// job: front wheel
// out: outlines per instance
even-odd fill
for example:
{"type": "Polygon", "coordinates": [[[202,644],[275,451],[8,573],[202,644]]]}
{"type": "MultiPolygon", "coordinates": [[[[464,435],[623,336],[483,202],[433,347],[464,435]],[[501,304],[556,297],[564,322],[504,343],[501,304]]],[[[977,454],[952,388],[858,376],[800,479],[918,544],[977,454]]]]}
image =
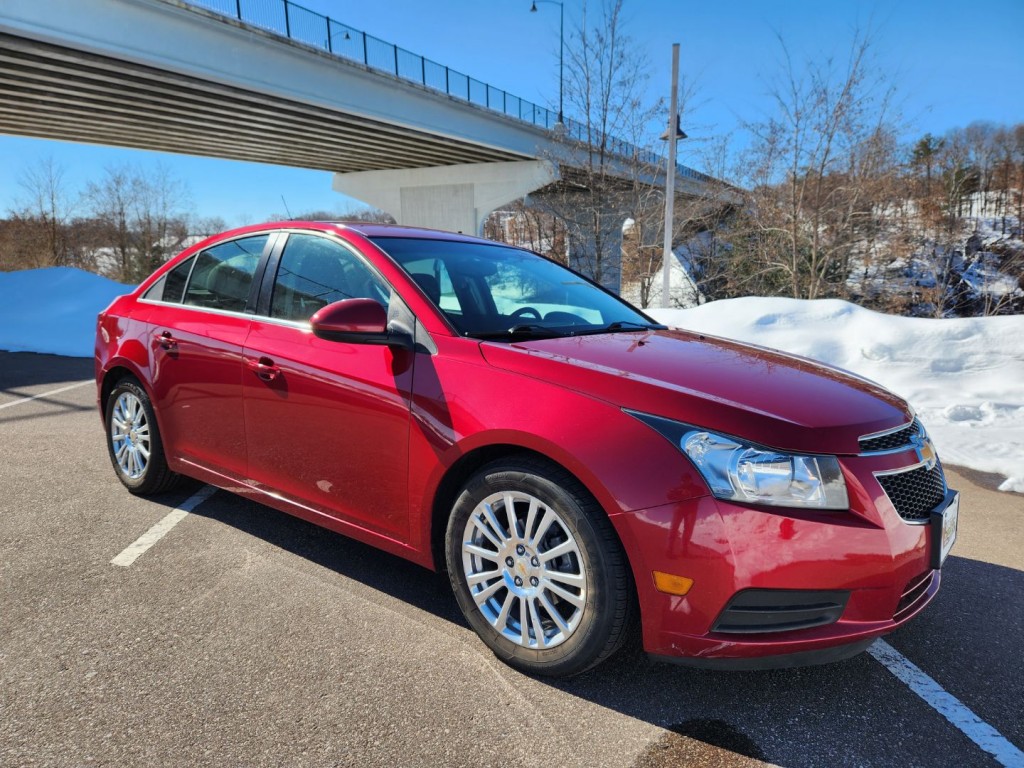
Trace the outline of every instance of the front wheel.
{"type": "Polygon", "coordinates": [[[179,476],[171,471],[167,464],[153,407],[145,390],[133,379],[126,378],[119,381],[107,399],[105,413],[108,453],[119,480],[134,494],[147,495],[169,490],[178,481],[179,476]]]}
{"type": "Polygon", "coordinates": [[[471,626],[495,654],[513,666],[532,674],[565,677],[583,672],[611,655],[623,642],[631,625],[633,593],[626,557],[609,520],[590,495],[569,473],[545,462],[526,458],[499,461],[482,468],[466,485],[457,500],[448,524],[446,556],[448,571],[458,603],[471,626]]]}

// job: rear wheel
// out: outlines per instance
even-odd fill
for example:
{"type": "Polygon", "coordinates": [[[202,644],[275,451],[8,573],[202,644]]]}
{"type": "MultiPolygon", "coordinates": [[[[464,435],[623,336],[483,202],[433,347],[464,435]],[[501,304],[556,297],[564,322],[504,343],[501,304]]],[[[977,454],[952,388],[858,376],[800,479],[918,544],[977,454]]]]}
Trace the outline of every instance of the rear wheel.
{"type": "Polygon", "coordinates": [[[149,495],[169,490],[179,480],[179,475],[171,471],[167,464],[152,404],[144,389],[134,379],[124,378],[114,388],[106,402],[106,424],[108,453],[119,480],[133,493],[140,495],[149,495]]]}
{"type": "Polygon", "coordinates": [[[446,559],[451,582],[462,611],[473,628],[495,654],[513,666],[530,673],[566,677],[582,672],[610,656],[625,640],[631,621],[633,592],[625,556],[608,519],[586,490],[568,473],[543,461],[526,458],[498,461],[481,469],[465,486],[456,503],[448,525],[446,559]]]}

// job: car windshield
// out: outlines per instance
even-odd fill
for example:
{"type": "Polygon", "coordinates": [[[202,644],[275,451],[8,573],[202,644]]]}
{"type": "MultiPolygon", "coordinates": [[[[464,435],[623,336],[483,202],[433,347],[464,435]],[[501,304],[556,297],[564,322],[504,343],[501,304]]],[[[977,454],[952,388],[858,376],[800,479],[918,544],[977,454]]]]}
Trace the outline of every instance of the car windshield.
{"type": "Polygon", "coordinates": [[[372,240],[406,270],[461,334],[481,339],[508,340],[633,331],[660,327],[630,305],[565,267],[530,252],[497,244],[410,238],[377,237],[372,240]]]}

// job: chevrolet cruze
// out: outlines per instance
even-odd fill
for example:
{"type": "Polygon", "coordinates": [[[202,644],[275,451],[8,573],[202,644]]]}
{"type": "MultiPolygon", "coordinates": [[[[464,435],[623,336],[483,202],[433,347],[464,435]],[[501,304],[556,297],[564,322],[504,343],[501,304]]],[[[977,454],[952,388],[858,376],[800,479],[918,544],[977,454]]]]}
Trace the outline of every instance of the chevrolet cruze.
{"type": "Polygon", "coordinates": [[[847,658],[918,614],[939,590],[941,566],[956,536],[959,496],[949,488],[926,431],[905,402],[877,385],[833,368],[775,351],[662,326],[583,276],[531,252],[463,235],[368,224],[290,222],[248,227],[210,238],[172,259],[128,296],[118,298],[98,317],[96,356],[98,399],[113,469],[131,493],[166,492],[182,474],[230,490],[431,568],[446,570],[465,619],[496,655],[525,672],[559,676],[577,674],[604,660],[637,630],[648,653],[699,666],[743,669],[800,665],[847,658]]]}

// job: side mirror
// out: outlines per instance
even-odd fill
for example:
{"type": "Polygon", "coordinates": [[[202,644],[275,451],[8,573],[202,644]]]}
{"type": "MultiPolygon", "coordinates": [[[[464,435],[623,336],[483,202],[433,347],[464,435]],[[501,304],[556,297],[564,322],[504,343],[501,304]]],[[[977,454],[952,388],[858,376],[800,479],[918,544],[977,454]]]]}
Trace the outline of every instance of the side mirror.
{"type": "Polygon", "coordinates": [[[410,341],[402,334],[390,333],[387,326],[387,313],[384,307],[375,300],[366,298],[355,298],[335,302],[320,309],[310,319],[312,331],[318,337],[326,340],[351,343],[408,346],[410,341]]]}

